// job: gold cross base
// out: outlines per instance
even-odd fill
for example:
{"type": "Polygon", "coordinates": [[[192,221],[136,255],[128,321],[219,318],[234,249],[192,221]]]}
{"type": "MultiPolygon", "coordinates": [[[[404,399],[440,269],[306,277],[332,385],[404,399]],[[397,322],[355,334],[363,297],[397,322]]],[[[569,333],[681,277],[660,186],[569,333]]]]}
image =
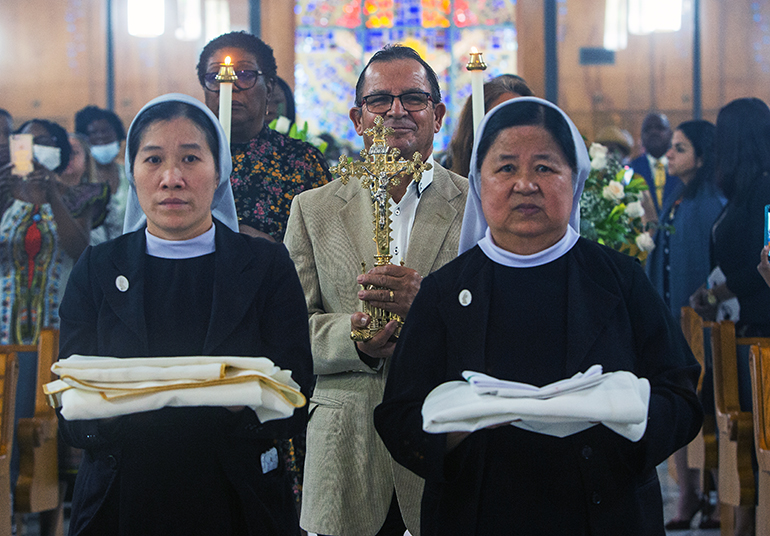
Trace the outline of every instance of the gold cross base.
{"type": "MultiPolygon", "coordinates": [[[[369,324],[366,328],[356,329],[351,332],[351,340],[358,342],[366,342],[370,340],[382,330],[392,320],[396,320],[399,324],[395,332],[392,337],[392,340],[396,340],[399,336],[403,323],[403,319],[398,315],[380,308],[371,306],[367,302],[363,302],[363,312],[370,316],[371,320],[369,324]]],[[[371,285],[366,287],[367,290],[371,290],[382,289],[382,287],[376,287],[371,285]]]]}

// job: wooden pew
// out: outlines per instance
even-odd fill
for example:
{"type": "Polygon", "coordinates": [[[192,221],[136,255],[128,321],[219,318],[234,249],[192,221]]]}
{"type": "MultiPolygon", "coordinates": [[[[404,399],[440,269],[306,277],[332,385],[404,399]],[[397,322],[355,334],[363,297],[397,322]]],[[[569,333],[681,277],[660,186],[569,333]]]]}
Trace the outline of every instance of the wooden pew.
{"type": "Polygon", "coordinates": [[[751,350],[750,359],[752,383],[754,426],[754,435],[757,459],[759,468],[758,485],[758,505],[756,515],[756,536],[770,536],[770,346],[754,345],[751,350]]]}
{"type": "Polygon", "coordinates": [[[18,375],[18,366],[17,355],[13,352],[8,353],[0,353],[0,484],[0,536],[12,536],[12,504],[10,488],[11,482],[11,471],[10,466],[13,441],[16,387],[18,375]]]}
{"type": "Polygon", "coordinates": [[[714,370],[714,387],[716,418],[719,437],[718,455],[719,493],[722,535],[734,535],[735,507],[754,507],[755,487],[751,459],[751,447],[754,440],[753,421],[752,413],[740,411],[738,384],[737,346],[759,344],[770,345],[770,338],[736,338],[734,322],[722,321],[712,328],[712,350],[714,370]]]}
{"type": "Polygon", "coordinates": [[[15,490],[14,510],[16,514],[41,513],[41,535],[63,535],[63,513],[58,471],[58,422],[54,409],[50,407],[42,390],[42,385],[55,379],[50,369],[58,357],[59,339],[59,330],[45,328],[41,330],[37,345],[14,345],[0,346],[0,351],[29,352],[37,352],[37,368],[35,385],[34,414],[31,418],[18,418],[16,434],[19,453],[20,471],[15,490]]]}
{"type": "MultiPolygon", "coordinates": [[[[714,407],[704,409],[704,423],[698,435],[688,446],[688,466],[693,469],[699,469],[701,477],[701,489],[705,496],[711,486],[711,472],[716,470],[718,466],[718,450],[716,430],[716,422],[714,414],[714,407]]],[[[705,355],[704,329],[715,327],[715,322],[705,322],[691,307],[682,307],[681,312],[681,328],[694,356],[701,366],[701,373],[698,381],[697,390],[700,395],[702,389],[704,376],[706,370],[705,355]]]]}

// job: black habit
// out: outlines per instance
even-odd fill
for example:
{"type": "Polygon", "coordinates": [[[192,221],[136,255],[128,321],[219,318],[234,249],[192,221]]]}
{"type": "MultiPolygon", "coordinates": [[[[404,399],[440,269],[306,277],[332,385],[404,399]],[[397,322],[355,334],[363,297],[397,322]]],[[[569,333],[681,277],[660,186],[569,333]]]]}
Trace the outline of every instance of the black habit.
{"type": "MultiPolygon", "coordinates": [[[[215,253],[190,259],[170,260],[147,256],[144,229],[86,250],[74,268],[61,307],[61,359],[74,354],[122,357],[143,357],[177,355],[265,356],[291,372],[307,397],[312,371],[305,300],[295,269],[284,246],[238,234],[216,221],[215,253]],[[129,287],[124,293],[115,285],[118,275],[127,278],[129,287]]],[[[120,417],[114,420],[68,421],[60,417],[61,433],[68,444],[86,450],[75,484],[70,535],[298,535],[297,516],[289,482],[281,467],[262,474],[262,454],[273,448],[275,439],[292,437],[305,427],[307,408],[297,409],[291,418],[261,423],[250,408],[233,413],[224,407],[171,408],[120,417]]]]}
{"type": "Polygon", "coordinates": [[[376,428],[397,461],[427,480],[422,503],[422,536],[450,534],[475,535],[663,535],[663,510],[656,466],[697,434],[703,415],[694,389],[700,370],[675,322],[636,260],[581,238],[566,255],[548,264],[532,268],[508,268],[493,262],[476,246],[425,279],[414,301],[392,359],[383,402],[375,411],[376,428]],[[543,385],[584,372],[593,364],[602,364],[604,372],[625,370],[648,379],[652,386],[646,435],[636,444],[600,425],[561,439],[508,426],[474,432],[446,454],[447,435],[422,432],[421,406],[429,391],[446,381],[460,380],[464,370],[485,372],[501,378],[543,385]],[[457,297],[467,289],[472,301],[464,306],[457,297]]]}

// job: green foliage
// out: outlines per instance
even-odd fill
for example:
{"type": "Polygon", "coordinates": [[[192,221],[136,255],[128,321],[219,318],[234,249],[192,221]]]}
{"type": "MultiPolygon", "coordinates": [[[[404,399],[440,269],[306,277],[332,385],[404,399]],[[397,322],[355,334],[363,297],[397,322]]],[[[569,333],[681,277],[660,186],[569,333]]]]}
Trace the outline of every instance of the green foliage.
{"type": "Polygon", "coordinates": [[[613,249],[635,256],[643,261],[654,246],[648,236],[642,236],[645,232],[642,216],[641,200],[644,191],[648,189],[647,184],[641,176],[635,174],[627,179],[632,172],[621,165],[619,161],[602,146],[598,144],[592,144],[590,152],[592,163],[591,170],[585,184],[580,203],[581,217],[580,234],[584,237],[596,241],[613,249]]]}

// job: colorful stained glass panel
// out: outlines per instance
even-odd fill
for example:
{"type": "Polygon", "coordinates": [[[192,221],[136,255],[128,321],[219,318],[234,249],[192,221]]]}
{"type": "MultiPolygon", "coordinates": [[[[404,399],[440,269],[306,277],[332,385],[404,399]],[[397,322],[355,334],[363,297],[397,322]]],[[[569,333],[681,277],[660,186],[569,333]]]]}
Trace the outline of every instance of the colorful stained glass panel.
{"type": "Polygon", "coordinates": [[[356,83],[360,69],[361,47],[354,31],[341,29],[327,30],[304,29],[296,31],[295,51],[296,55],[295,72],[295,96],[298,119],[298,123],[308,121],[309,129],[313,134],[328,132],[340,139],[353,140],[358,137],[348,116],[349,109],[354,105],[356,83]]]}
{"type": "Polygon", "coordinates": [[[364,14],[366,18],[366,28],[389,28],[393,26],[394,22],[394,0],[365,0],[364,5],[364,14]]]}
{"type": "Polygon", "coordinates": [[[449,111],[452,118],[456,120],[459,115],[466,100],[471,95],[471,79],[470,72],[465,67],[469,59],[469,50],[474,46],[482,52],[487,68],[484,72],[484,80],[487,81],[501,74],[517,74],[517,41],[515,28],[506,28],[488,29],[478,28],[461,30],[458,37],[452,47],[454,57],[459,59],[453,63],[451,76],[454,82],[454,105],[449,111]]]}
{"type": "Polygon", "coordinates": [[[482,25],[495,25],[514,24],[516,21],[515,12],[516,0],[454,0],[454,14],[455,24],[459,27],[464,27],[482,25]]]}
{"type": "Polygon", "coordinates": [[[446,28],[450,27],[450,0],[422,0],[422,26],[426,28],[446,28]]]}
{"type": "Polygon", "coordinates": [[[350,0],[346,1],[334,0],[297,0],[295,6],[295,13],[298,26],[306,26],[321,27],[334,26],[350,28],[356,28],[361,25],[361,8],[362,0],[350,0]]]}

